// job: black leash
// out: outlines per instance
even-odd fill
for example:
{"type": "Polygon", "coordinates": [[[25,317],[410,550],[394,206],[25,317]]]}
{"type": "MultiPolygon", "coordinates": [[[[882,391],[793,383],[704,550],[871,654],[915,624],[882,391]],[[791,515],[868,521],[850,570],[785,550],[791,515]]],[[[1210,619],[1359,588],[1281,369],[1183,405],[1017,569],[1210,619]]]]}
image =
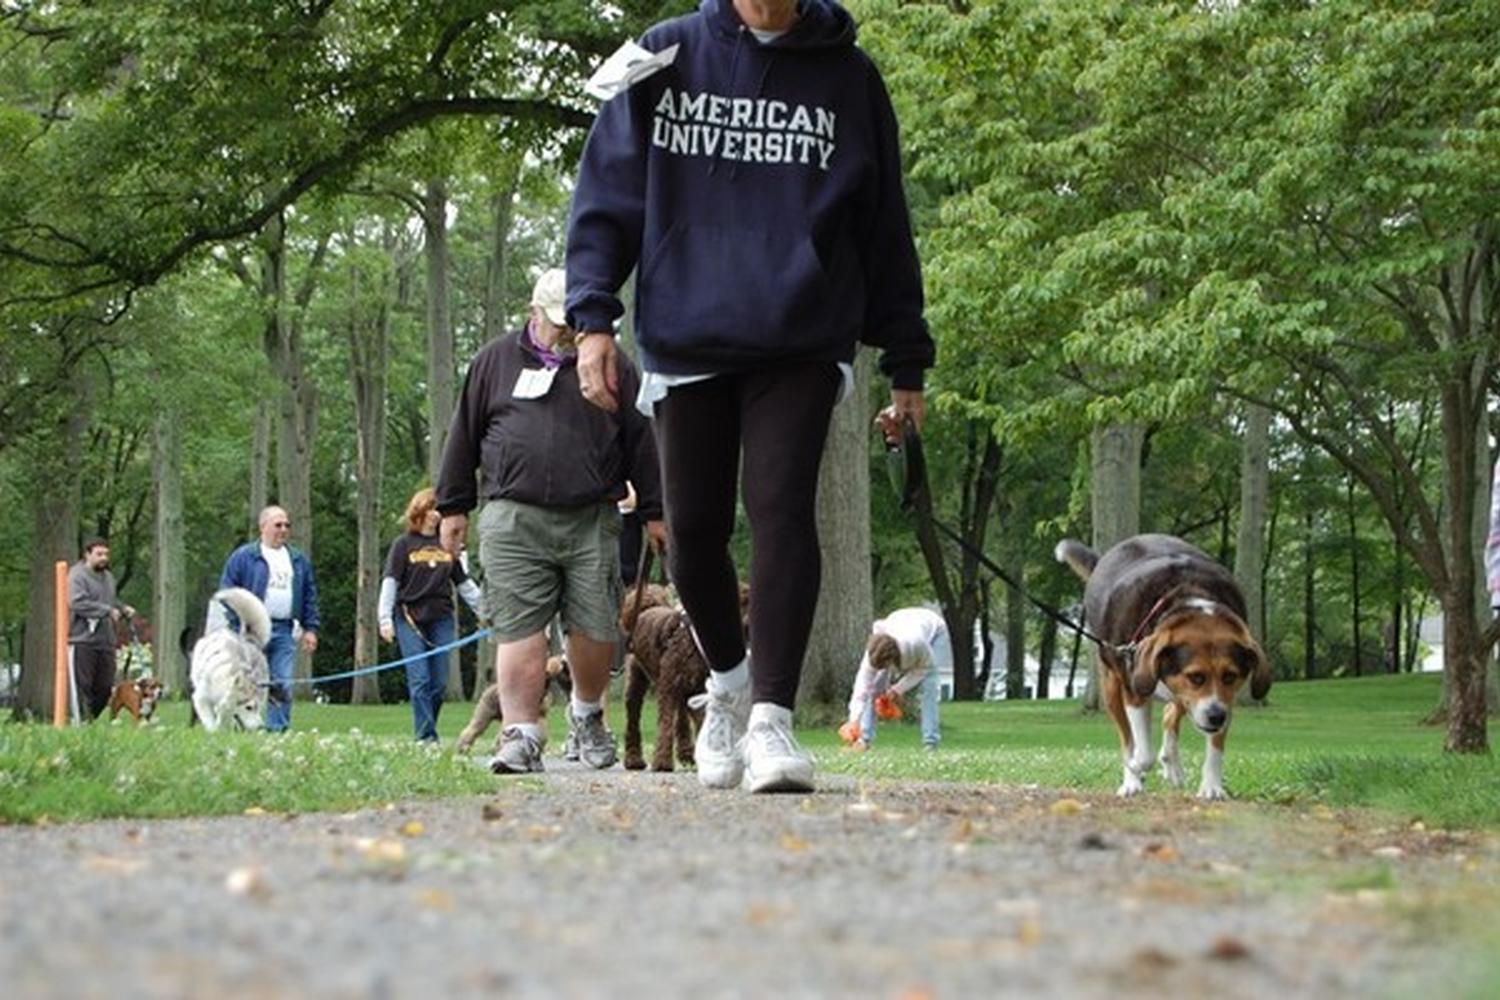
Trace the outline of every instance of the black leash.
{"type": "Polygon", "coordinates": [[[932,514],[925,459],[921,438],[909,417],[903,423],[902,440],[898,443],[887,442],[888,471],[899,498],[901,510],[924,518],[938,530],[981,564],[987,571],[1013,589],[1051,620],[1101,647],[1110,649],[1127,658],[1133,656],[1134,644],[1120,646],[1095,635],[1081,623],[1070,618],[1058,609],[1035,597],[1022,585],[978,548],[932,514]]]}

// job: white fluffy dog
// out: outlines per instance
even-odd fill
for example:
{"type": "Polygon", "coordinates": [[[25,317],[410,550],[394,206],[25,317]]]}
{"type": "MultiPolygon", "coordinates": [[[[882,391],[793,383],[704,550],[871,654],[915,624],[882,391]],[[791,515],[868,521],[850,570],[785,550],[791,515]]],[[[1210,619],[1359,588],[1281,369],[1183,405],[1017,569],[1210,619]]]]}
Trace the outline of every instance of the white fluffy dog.
{"type": "Polygon", "coordinates": [[[263,650],[271,635],[271,623],[264,605],[252,592],[239,588],[229,588],[216,592],[210,602],[209,617],[210,631],[194,645],[190,669],[193,705],[206,730],[214,732],[227,722],[235,722],[245,730],[261,730],[267,699],[268,665],[263,650]],[[238,631],[230,627],[222,610],[226,606],[241,623],[238,631]]]}

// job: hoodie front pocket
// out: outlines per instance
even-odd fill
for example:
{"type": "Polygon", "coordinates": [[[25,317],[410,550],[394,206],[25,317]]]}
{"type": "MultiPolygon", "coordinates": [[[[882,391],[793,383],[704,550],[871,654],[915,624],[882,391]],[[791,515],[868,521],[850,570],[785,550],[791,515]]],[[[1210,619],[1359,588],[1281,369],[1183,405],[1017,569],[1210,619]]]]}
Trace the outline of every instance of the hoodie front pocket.
{"type": "Polygon", "coordinates": [[[831,284],[808,233],[801,231],[686,223],[674,225],[643,264],[639,284],[640,340],[647,349],[684,360],[701,355],[710,369],[714,362],[751,361],[812,353],[843,338],[843,332],[833,318],[837,308],[831,284]]]}

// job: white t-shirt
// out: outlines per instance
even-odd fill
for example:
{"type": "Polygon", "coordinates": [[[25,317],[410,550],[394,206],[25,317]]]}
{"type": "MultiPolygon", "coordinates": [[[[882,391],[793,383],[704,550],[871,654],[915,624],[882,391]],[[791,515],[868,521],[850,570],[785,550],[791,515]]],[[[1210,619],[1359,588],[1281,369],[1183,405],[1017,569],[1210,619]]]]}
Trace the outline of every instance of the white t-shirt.
{"type": "Polygon", "coordinates": [[[913,607],[898,610],[872,624],[872,634],[885,634],[895,640],[900,651],[899,679],[893,686],[886,670],[877,670],[871,665],[867,652],[862,658],[849,703],[849,718],[857,722],[868,703],[878,695],[893,687],[899,695],[919,685],[930,670],[937,666],[946,666],[935,661],[939,656],[946,657],[948,648],[946,641],[947,625],[940,613],[924,608],[913,607]]]}
{"type": "Polygon", "coordinates": [[[293,618],[293,569],[289,551],[286,547],[271,548],[262,543],[261,552],[269,567],[269,575],[264,604],[271,620],[284,620],[293,618]]]}

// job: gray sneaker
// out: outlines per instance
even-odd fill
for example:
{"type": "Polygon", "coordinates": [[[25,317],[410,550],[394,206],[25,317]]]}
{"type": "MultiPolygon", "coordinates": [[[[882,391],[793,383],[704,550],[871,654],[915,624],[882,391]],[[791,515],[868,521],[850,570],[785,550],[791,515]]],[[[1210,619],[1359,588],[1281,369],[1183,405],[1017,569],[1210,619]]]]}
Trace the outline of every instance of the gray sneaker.
{"type": "Polygon", "coordinates": [[[544,770],[542,759],[542,746],[538,741],[522,732],[519,728],[513,726],[502,729],[500,749],[489,763],[490,770],[496,774],[540,772],[544,770]]]}
{"type": "Polygon", "coordinates": [[[581,761],[595,769],[607,769],[617,762],[617,754],[614,737],[605,725],[602,711],[579,716],[573,715],[570,709],[569,724],[571,741],[581,761]]]}

